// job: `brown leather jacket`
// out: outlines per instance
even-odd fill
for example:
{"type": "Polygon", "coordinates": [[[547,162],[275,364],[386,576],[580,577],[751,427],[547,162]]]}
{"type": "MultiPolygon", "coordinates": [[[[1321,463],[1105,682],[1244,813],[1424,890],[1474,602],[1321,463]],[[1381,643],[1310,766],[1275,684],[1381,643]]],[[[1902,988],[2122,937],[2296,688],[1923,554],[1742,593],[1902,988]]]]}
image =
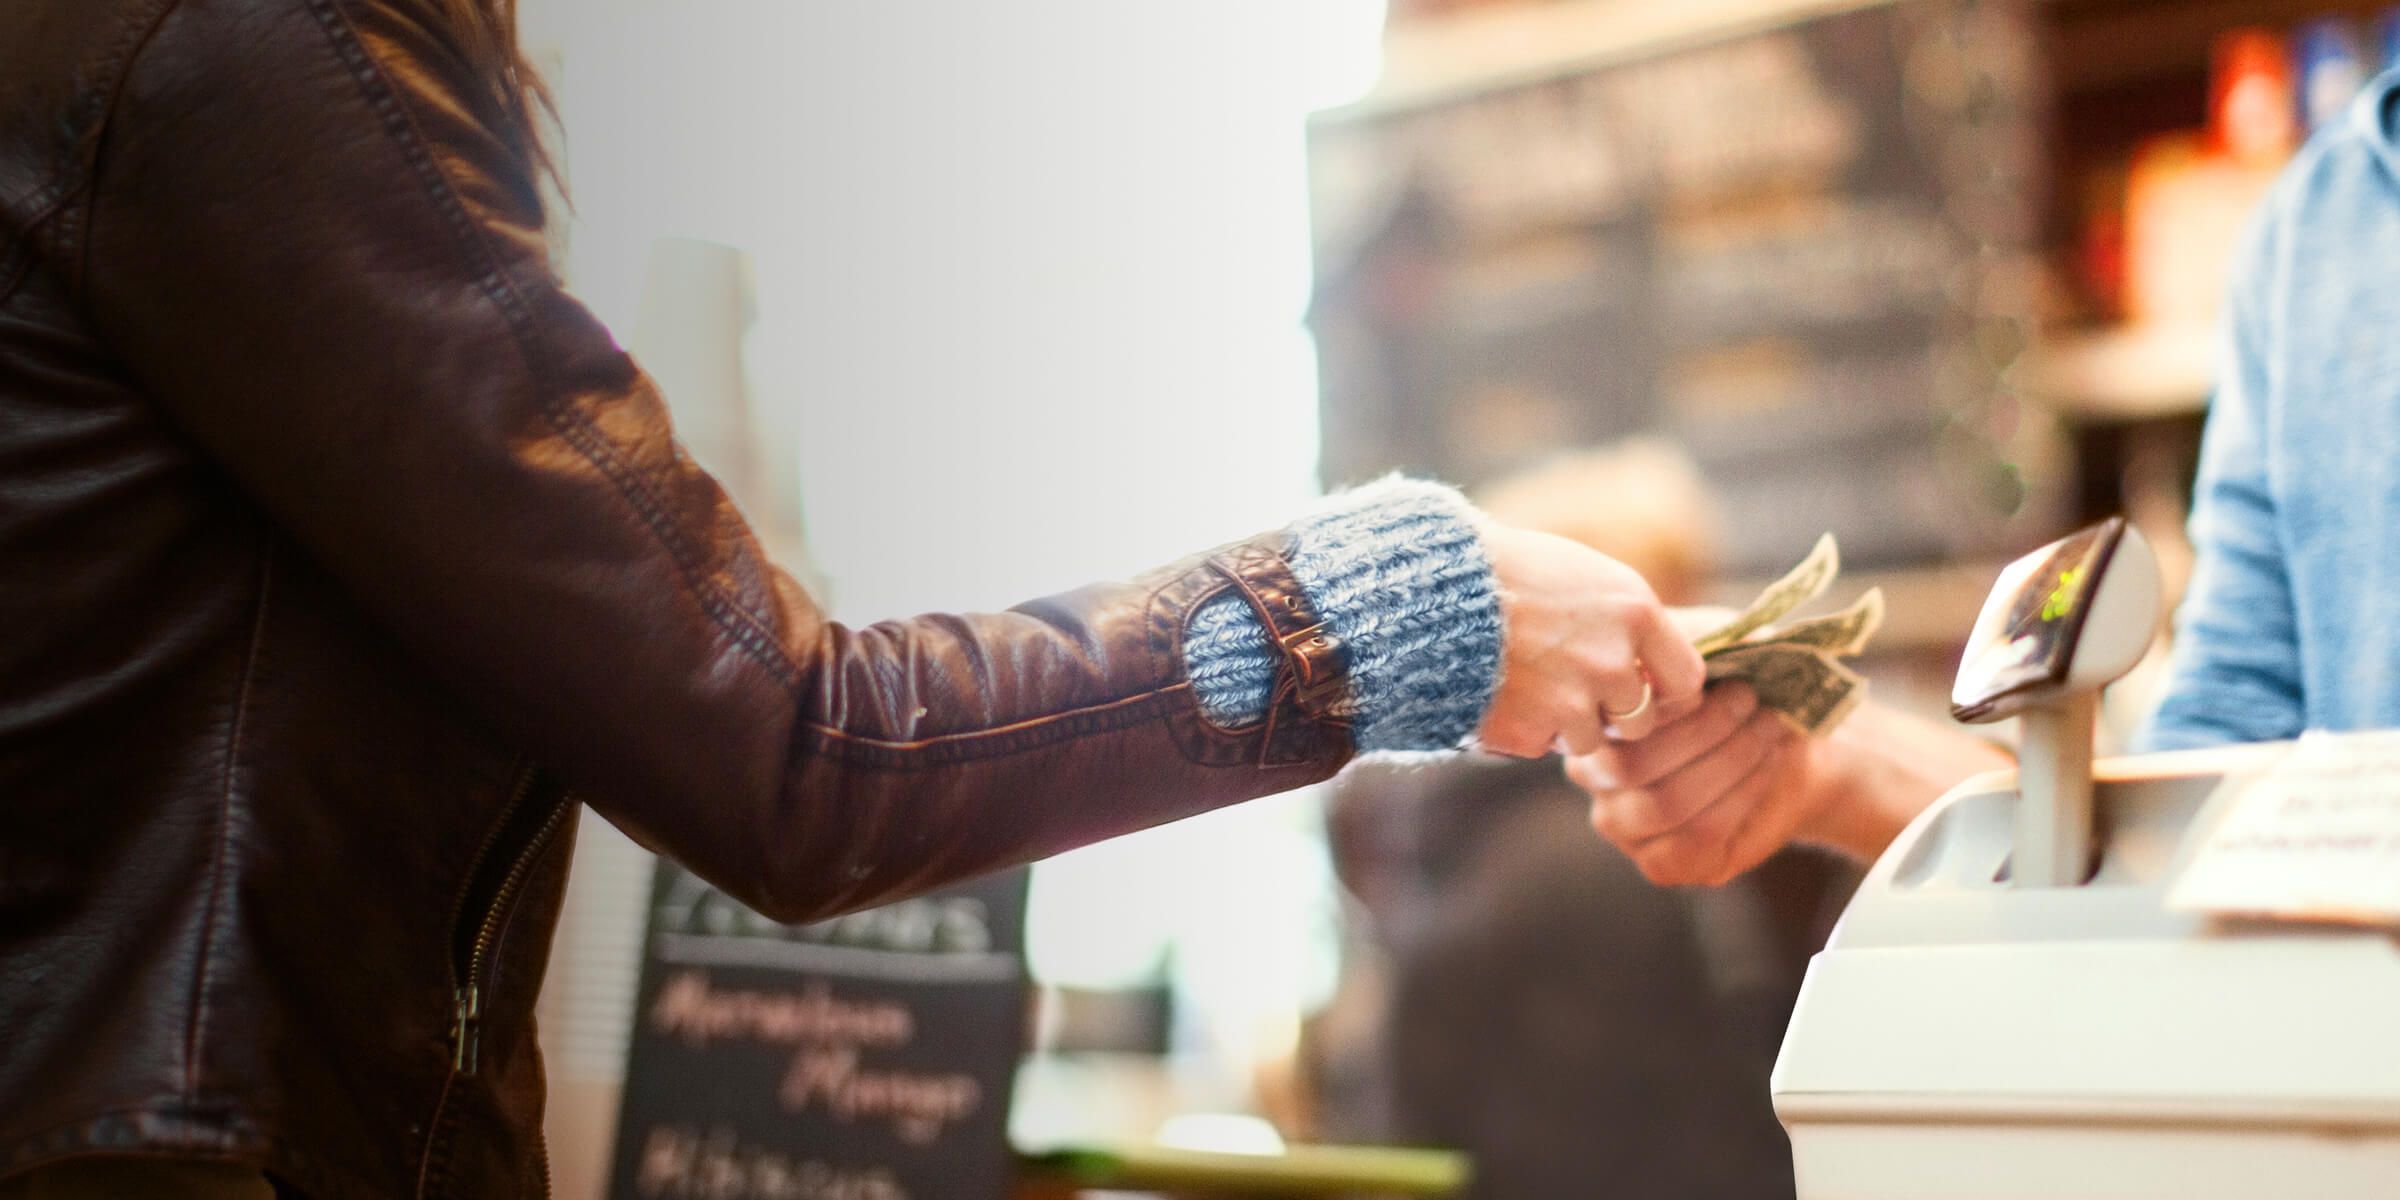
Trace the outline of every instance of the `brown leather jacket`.
{"type": "Polygon", "coordinates": [[[254,1162],[310,1195],[515,1195],[542,1190],[541,1075],[530,1022],[580,801],[776,918],[815,918],[1330,775],[1351,752],[1348,728],[1323,714],[1337,671],[1272,536],[1126,584],[1095,587],[1000,613],[841,628],[767,561],[722,492],[678,450],[654,388],[551,273],[528,165],[492,124],[432,0],[8,0],[0,5],[0,1176],[75,1154],[142,1152],[254,1162]],[[1182,671],[1178,636],[1197,601],[1239,587],[1291,649],[1272,719],[1237,731],[1203,722],[1182,671]]]}

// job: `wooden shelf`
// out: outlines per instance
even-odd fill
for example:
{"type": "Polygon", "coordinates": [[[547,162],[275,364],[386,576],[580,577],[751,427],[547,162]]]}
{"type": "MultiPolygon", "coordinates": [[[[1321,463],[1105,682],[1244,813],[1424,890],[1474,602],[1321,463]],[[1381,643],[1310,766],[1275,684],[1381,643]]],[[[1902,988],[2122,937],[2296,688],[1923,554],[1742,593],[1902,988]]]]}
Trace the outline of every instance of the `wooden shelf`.
{"type": "Polygon", "coordinates": [[[2065,92],[2104,91],[2168,74],[2206,74],[2212,42],[2225,30],[2248,25],[2284,30],[2303,21],[2327,15],[2345,15],[2365,22],[2378,16],[2389,0],[2046,0],[2054,35],[2049,67],[2056,86],[2065,92]]]}
{"type": "Polygon", "coordinates": [[[1341,122],[1431,106],[1484,92],[1533,83],[1613,62],[1644,58],[1840,12],[1873,7],[1892,0],[1553,0],[1547,3],[1501,4],[1397,24],[1385,37],[1382,68],[1376,85],[1361,100],[1317,114],[1320,121],[1341,122]]]}
{"type": "MultiPolygon", "coordinates": [[[[1885,0],[1528,0],[1471,8],[1459,13],[1400,22],[1387,33],[1380,78],[1364,98],[1319,114],[1320,120],[1337,122],[1426,107],[1484,92],[1541,81],[1608,63],[1643,58],[1893,1],[1885,0]]],[[[2106,87],[2170,70],[2205,70],[2210,42],[2221,30],[2240,25],[2284,26],[2328,12],[2369,17],[2389,0],[2043,0],[2058,36],[2050,66],[2059,86],[2071,90],[2106,87]]]]}
{"type": "Polygon", "coordinates": [[[2204,412],[2213,387],[2217,332],[2207,326],[2132,327],[2060,337],[2036,348],[2011,372],[2010,384],[2074,424],[2112,424],[2191,416],[2204,412]]]}

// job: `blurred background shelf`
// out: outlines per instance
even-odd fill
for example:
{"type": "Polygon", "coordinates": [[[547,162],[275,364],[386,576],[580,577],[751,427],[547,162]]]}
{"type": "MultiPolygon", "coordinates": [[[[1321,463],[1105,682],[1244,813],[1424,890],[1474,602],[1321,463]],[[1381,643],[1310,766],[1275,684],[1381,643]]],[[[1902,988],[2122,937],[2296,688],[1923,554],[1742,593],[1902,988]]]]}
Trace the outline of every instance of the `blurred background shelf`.
{"type": "Polygon", "coordinates": [[[2214,311],[2246,213],[2308,128],[2338,42],[2372,76],[2397,46],[2391,0],[1480,0],[1393,0],[1380,79],[1362,99],[1312,117],[1312,183],[1317,191],[1325,481],[1335,485],[1398,466],[1478,484],[1529,466],[1548,453],[1657,433],[1693,453],[1732,532],[1720,567],[1741,578],[1767,571],[1820,528],[1835,528],[1857,566],[1906,571],[1942,561],[1996,561],[2100,515],[2143,507],[2157,523],[2180,507],[2213,379],[2214,311]],[[2261,132],[2229,118],[2228,95],[2281,95],[2291,128],[2261,132]]]}
{"type": "Polygon", "coordinates": [[[2151,80],[2204,72],[2215,40],[2228,29],[2247,27],[2282,27],[2304,19],[2334,14],[2369,21],[2388,8],[2389,4],[2351,0],[2045,0],[2052,37],[2046,56],[2054,83],[2062,92],[2108,91],[2151,80]]]}
{"type": "Polygon", "coordinates": [[[2204,412],[2213,383],[2216,334],[2209,326],[2187,325],[2162,327],[2127,327],[2055,337],[2036,346],[2012,371],[2011,383],[2073,424],[2123,423],[2198,416],[2204,412]]]}
{"type": "Polygon", "coordinates": [[[1322,119],[1337,120],[1368,117],[1450,101],[1473,93],[1527,84],[1612,63],[1666,53],[1700,43],[1751,33],[1890,0],[1555,0],[1551,3],[1487,4],[1395,23],[1385,38],[1382,70],[1372,91],[1354,103],[1323,113],[1322,119]]]}
{"type": "MultiPolygon", "coordinates": [[[[1781,28],[1819,17],[1896,0],[1553,0],[1547,3],[1481,3],[1394,22],[1385,39],[1382,71],[1370,93],[1322,115],[1324,119],[1352,119],[1423,106],[1718,40],[1781,28]]],[[[2231,27],[2285,25],[2299,15],[2341,14],[2367,20],[2389,6],[2369,0],[2041,0],[2048,36],[2044,59],[2054,87],[2063,92],[2107,90],[2192,71],[2208,61],[2212,40],[2231,27]]]]}

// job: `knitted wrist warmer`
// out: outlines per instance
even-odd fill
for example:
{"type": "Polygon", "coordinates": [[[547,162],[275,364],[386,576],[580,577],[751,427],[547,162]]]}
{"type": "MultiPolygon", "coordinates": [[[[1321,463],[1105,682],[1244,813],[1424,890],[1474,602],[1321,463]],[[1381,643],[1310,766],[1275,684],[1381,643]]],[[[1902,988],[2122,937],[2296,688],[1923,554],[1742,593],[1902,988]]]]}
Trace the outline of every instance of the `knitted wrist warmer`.
{"type": "MultiPolygon", "coordinates": [[[[1498,685],[1503,625],[1491,566],[1473,528],[1470,505],[1455,490],[1436,483],[1393,477],[1337,495],[1294,525],[1290,571],[1345,652],[1349,689],[1337,711],[1350,719],[1360,751],[1434,750],[1456,748],[1479,724],[1498,685]]],[[[1234,728],[1263,720],[1281,664],[1259,619],[1238,593],[1225,593],[1198,607],[1187,627],[1183,654],[1203,715],[1216,724],[1234,728]]]]}

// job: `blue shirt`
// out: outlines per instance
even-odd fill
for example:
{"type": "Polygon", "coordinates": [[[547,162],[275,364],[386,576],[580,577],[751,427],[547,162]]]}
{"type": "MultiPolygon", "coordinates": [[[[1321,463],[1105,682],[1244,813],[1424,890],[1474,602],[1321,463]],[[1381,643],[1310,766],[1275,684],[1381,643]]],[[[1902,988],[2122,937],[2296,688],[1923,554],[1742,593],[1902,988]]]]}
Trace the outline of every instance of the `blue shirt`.
{"type": "Polygon", "coordinates": [[[2308,729],[2400,727],[2400,484],[2400,137],[2400,71],[2371,83],[2347,115],[2312,140],[2278,181],[2241,254],[2227,313],[2227,335],[2203,445],[2190,528],[2198,560],[2182,607],[2166,697],[2142,742],[2152,750],[2288,738],[2308,729]]]}

